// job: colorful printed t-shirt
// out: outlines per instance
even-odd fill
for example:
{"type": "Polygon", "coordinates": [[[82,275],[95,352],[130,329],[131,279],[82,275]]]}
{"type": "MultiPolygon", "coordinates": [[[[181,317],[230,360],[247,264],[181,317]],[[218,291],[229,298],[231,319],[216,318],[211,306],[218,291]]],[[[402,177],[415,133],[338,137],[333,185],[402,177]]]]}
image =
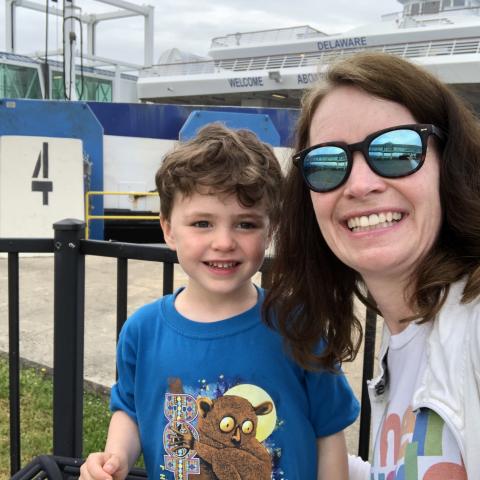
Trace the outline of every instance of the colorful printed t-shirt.
{"type": "Polygon", "coordinates": [[[261,304],[265,293],[259,288],[259,301],[253,308],[232,318],[210,323],[193,322],[179,314],[174,307],[175,295],[170,295],[143,307],[129,318],[121,332],[117,354],[119,380],[112,389],[111,410],[123,410],[138,424],[144,458],[150,479],[230,479],[234,478],[264,480],[317,480],[316,439],[342,430],[356,419],[360,407],[342,373],[308,372],[299,367],[284,353],[281,337],[261,322],[261,304]]]}
{"type": "Polygon", "coordinates": [[[387,358],[389,397],[390,401],[375,445],[371,475],[371,480],[466,480],[467,478],[457,441],[443,419],[435,412],[428,408],[423,408],[414,413],[411,406],[413,394],[426,367],[426,342],[432,327],[431,323],[421,324],[412,323],[401,333],[391,336],[387,358]]]}

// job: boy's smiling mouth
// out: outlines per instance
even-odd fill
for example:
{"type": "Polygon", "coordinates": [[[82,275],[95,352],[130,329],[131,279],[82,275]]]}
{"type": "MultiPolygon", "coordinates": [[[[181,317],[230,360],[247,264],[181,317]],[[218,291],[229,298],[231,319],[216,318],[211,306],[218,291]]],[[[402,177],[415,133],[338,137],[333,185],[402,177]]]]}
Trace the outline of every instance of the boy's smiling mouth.
{"type": "Polygon", "coordinates": [[[218,261],[214,261],[210,262],[204,262],[207,266],[211,268],[222,269],[230,269],[235,267],[239,265],[240,263],[241,262],[231,261],[222,261],[224,262],[218,261]]]}

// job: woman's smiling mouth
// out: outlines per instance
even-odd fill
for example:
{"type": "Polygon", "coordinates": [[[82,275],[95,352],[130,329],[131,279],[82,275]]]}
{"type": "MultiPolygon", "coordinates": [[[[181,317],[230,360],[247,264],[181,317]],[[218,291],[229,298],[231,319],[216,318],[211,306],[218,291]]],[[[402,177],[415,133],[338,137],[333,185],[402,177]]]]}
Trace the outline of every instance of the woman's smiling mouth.
{"type": "Polygon", "coordinates": [[[373,213],[369,215],[356,216],[348,219],[346,223],[350,231],[355,232],[360,232],[383,228],[387,228],[402,220],[404,214],[397,211],[384,211],[386,212],[373,213]]]}

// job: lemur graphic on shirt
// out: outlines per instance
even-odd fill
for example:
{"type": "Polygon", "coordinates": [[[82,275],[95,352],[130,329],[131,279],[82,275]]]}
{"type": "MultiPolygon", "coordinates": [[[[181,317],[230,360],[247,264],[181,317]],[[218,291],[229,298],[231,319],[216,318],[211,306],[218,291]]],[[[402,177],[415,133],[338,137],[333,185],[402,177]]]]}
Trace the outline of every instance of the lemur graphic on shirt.
{"type": "Polygon", "coordinates": [[[274,407],[272,400],[266,400],[254,405],[248,399],[241,396],[227,393],[214,399],[204,396],[195,397],[184,393],[180,379],[170,379],[170,391],[166,394],[165,413],[169,421],[164,431],[165,461],[165,468],[174,473],[175,479],[188,479],[190,475],[196,480],[245,480],[249,479],[268,480],[272,479],[272,458],[268,450],[256,437],[259,417],[273,413],[274,407]]]}

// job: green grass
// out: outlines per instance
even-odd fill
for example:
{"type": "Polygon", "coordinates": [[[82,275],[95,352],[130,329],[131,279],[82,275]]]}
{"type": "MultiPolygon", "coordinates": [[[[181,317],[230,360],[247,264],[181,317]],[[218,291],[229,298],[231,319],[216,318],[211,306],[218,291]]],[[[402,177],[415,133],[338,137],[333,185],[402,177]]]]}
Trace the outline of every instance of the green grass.
{"type": "MultiPolygon", "coordinates": [[[[40,454],[52,453],[53,438],[52,433],[52,399],[53,385],[52,378],[45,369],[22,368],[20,377],[21,463],[22,467],[34,457],[40,454]]],[[[83,452],[84,456],[91,452],[103,450],[110,418],[110,413],[108,407],[108,397],[99,393],[85,392],[84,397],[84,425],[83,452]]],[[[9,399],[8,394],[9,388],[8,361],[0,356],[0,480],[10,478],[10,449],[9,426],[9,399]]]]}

